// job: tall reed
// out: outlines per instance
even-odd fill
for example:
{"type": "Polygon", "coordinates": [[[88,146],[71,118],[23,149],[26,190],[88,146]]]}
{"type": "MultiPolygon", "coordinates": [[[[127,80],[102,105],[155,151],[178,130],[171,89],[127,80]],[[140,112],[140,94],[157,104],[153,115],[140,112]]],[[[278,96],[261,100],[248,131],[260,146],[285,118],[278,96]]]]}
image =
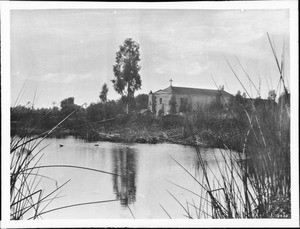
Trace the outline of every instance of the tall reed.
{"type": "MultiPolygon", "coordinates": [[[[266,100],[251,98],[245,87],[241,82],[240,78],[227,60],[228,65],[237,79],[245,90],[249,97],[244,104],[239,103],[236,108],[227,103],[228,116],[233,117],[234,125],[238,128],[242,138],[242,146],[240,152],[234,152],[230,146],[223,141],[222,136],[213,136],[215,133],[210,133],[212,137],[218,138],[226,150],[219,150],[220,159],[217,154],[214,154],[218,170],[213,170],[210,164],[206,162],[201,153],[201,149],[196,144],[195,146],[202,179],[201,182],[194,176],[189,173],[199,184],[200,188],[205,194],[201,196],[199,205],[192,203],[187,203],[187,207],[184,207],[188,217],[191,218],[192,212],[196,213],[196,217],[213,218],[291,218],[290,150],[290,105],[289,100],[290,94],[285,84],[283,72],[284,64],[284,60],[279,61],[268,34],[267,34],[270,44],[279,72],[279,83],[283,85],[284,91],[280,97],[278,103],[273,99],[266,100]],[[203,196],[205,198],[204,205],[202,200],[203,196]],[[239,124],[243,119],[243,125],[239,124]]],[[[189,121],[188,129],[191,133],[195,132],[195,125],[193,121],[189,121]]],[[[248,73],[244,73],[249,77],[248,73]]]]}
{"type": "Polygon", "coordinates": [[[115,199],[111,200],[101,200],[92,202],[80,203],[75,203],[71,205],[61,206],[57,208],[49,209],[51,202],[64,196],[60,196],[62,189],[70,180],[65,181],[64,183],[60,184],[55,180],[50,177],[45,176],[40,173],[40,169],[47,168],[61,168],[59,167],[78,169],[119,176],[118,174],[91,168],[76,166],[78,165],[41,165],[43,155],[42,151],[46,146],[39,149],[39,147],[45,138],[49,136],[55,130],[77,110],[71,112],[56,125],[49,130],[37,136],[32,136],[31,133],[37,126],[30,123],[31,119],[24,123],[28,132],[22,136],[14,136],[11,138],[10,149],[10,220],[33,219],[41,218],[44,214],[62,209],[84,205],[103,203],[113,201],[119,201],[115,199]],[[46,179],[50,182],[53,182],[55,188],[51,190],[45,190],[40,184],[42,179],[46,179]]]}

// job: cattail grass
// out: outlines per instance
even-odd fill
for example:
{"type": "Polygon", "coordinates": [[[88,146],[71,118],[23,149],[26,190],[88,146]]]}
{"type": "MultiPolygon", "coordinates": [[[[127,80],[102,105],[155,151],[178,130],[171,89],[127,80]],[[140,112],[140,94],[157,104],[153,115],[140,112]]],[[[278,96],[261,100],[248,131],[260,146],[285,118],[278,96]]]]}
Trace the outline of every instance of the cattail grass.
{"type": "MultiPolygon", "coordinates": [[[[45,214],[67,208],[85,205],[96,204],[100,204],[117,200],[105,200],[81,203],[75,203],[71,205],[67,205],[56,208],[48,209],[52,202],[63,196],[58,196],[61,194],[62,188],[70,182],[70,179],[59,185],[58,182],[50,177],[42,175],[39,170],[46,168],[67,168],[84,170],[117,176],[121,175],[110,172],[97,169],[73,165],[41,165],[43,156],[42,151],[49,145],[39,147],[45,138],[49,136],[54,131],[73,114],[74,114],[79,107],[64,117],[60,122],[50,129],[36,136],[31,136],[31,132],[38,126],[39,121],[32,127],[30,127],[30,122],[25,122],[24,125],[28,125],[27,128],[28,132],[23,136],[15,136],[11,138],[10,149],[10,155],[11,159],[10,164],[10,220],[33,219],[41,218],[45,214]],[[45,190],[40,184],[42,179],[46,179],[50,182],[54,182],[55,186],[52,190],[45,190]]],[[[50,115],[49,111],[46,115],[50,115]]]]}
{"type": "Polygon", "coordinates": [[[174,199],[182,208],[186,213],[188,218],[192,219],[192,217],[189,211],[189,209],[184,206],[172,193],[168,190],[167,191],[174,199]]]}
{"type": "MultiPolygon", "coordinates": [[[[73,165],[38,165],[42,158],[43,154],[37,160],[33,160],[43,151],[39,150],[35,155],[33,149],[30,154],[24,155],[18,151],[13,151],[11,155],[13,159],[11,163],[11,177],[10,181],[11,185],[10,189],[11,203],[10,202],[11,216],[11,220],[17,220],[22,219],[25,217],[29,219],[35,219],[46,213],[65,208],[88,204],[96,204],[108,202],[109,201],[98,201],[71,205],[45,211],[46,207],[48,207],[53,200],[57,199],[60,189],[67,184],[70,180],[58,186],[57,181],[49,177],[40,174],[40,169],[47,168],[69,168],[85,170],[117,176],[121,175],[101,170],[73,165]],[[38,188],[42,179],[47,179],[55,183],[56,187],[52,190],[48,190],[48,194],[45,190],[38,188]]],[[[15,147],[18,149],[26,148],[30,141],[25,141],[27,143],[20,147],[15,147]]],[[[32,147],[36,150],[35,146],[32,147]]]]}
{"type": "Polygon", "coordinates": [[[134,220],[135,218],[135,217],[129,205],[127,203],[126,206],[129,210],[133,218],[134,220]]]}
{"type": "MultiPolygon", "coordinates": [[[[67,205],[60,207],[56,208],[45,211],[42,212],[37,215],[40,216],[44,214],[51,213],[49,212],[57,211],[63,209],[74,207],[80,206],[84,206],[94,204],[99,204],[111,202],[120,201],[117,199],[114,199],[110,200],[96,201],[90,202],[86,202],[69,205],[67,205]]],[[[31,217],[28,219],[32,219],[35,217],[31,217]]]]}
{"type": "MultiPolygon", "coordinates": [[[[290,94],[284,80],[284,56],[280,61],[268,33],[267,35],[279,73],[279,80],[284,90],[277,103],[271,95],[267,100],[252,98],[230,62],[224,57],[233,74],[244,90],[248,98],[234,96],[228,103],[220,92],[220,96],[224,101],[225,120],[210,112],[201,110],[186,117],[187,123],[186,127],[196,143],[197,126],[203,133],[207,133],[209,140],[213,139],[220,145],[219,158],[214,151],[214,169],[205,159],[202,155],[200,147],[195,144],[195,151],[201,175],[198,179],[174,159],[174,161],[200,185],[200,191],[190,190],[177,184],[177,186],[191,193],[197,193],[201,202],[198,208],[193,201],[185,207],[174,195],[170,194],[183,209],[186,216],[191,219],[192,211],[196,213],[197,218],[205,217],[212,218],[291,218],[290,151],[290,104],[289,100],[290,94]],[[234,135],[229,131],[236,131],[240,144],[236,146],[228,141],[227,135],[234,135]],[[200,211],[206,212],[206,216],[199,214],[200,211]]],[[[239,65],[259,96],[260,92],[253,82],[251,78],[237,58],[236,59],[239,65]]]]}
{"type": "Polygon", "coordinates": [[[159,203],[160,206],[170,219],[172,219],[172,217],[170,215],[162,205],[162,204],[159,203]]]}

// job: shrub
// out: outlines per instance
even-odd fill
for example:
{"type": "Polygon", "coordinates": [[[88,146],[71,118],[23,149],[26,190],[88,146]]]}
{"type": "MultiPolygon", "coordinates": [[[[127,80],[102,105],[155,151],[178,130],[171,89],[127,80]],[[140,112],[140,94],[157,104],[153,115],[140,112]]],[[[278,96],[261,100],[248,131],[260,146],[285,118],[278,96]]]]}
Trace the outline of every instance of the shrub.
{"type": "Polygon", "coordinates": [[[183,117],[178,115],[170,114],[168,115],[166,115],[162,117],[162,124],[164,128],[177,127],[183,126],[183,117]]]}

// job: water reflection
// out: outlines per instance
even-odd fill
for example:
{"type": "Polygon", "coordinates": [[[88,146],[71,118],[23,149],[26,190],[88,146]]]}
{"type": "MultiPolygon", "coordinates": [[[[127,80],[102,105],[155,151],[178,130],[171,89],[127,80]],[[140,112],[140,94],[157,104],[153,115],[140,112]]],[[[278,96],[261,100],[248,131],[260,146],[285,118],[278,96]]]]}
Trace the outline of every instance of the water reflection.
{"type": "MultiPolygon", "coordinates": [[[[55,211],[44,215],[44,219],[95,219],[100,218],[104,219],[133,218],[126,206],[134,204],[131,208],[135,217],[141,219],[164,219],[168,217],[159,204],[161,204],[174,219],[185,218],[181,207],[175,199],[169,194],[168,189],[181,203],[194,201],[205,213],[201,217],[207,217],[209,209],[198,203],[197,197],[193,192],[206,198],[206,192],[202,192],[198,184],[190,175],[194,176],[202,185],[206,184],[195,148],[173,144],[132,144],[131,148],[127,148],[128,144],[105,142],[100,142],[98,147],[93,143],[89,143],[73,138],[62,139],[45,139],[36,151],[51,143],[43,152],[44,156],[40,165],[69,164],[93,168],[116,173],[123,176],[114,177],[109,175],[71,169],[43,169],[42,175],[56,179],[60,185],[68,179],[73,180],[62,189],[65,197],[51,202],[50,209],[77,203],[103,200],[118,199],[118,202],[90,205],[65,209],[60,211],[55,211]],[[62,143],[65,147],[58,147],[62,143]],[[176,185],[186,188],[185,190],[176,185]]],[[[200,155],[209,167],[207,170],[213,190],[217,188],[218,182],[212,181],[215,177],[222,179],[221,175],[232,175],[226,170],[223,156],[219,149],[210,149],[200,148],[200,155]]],[[[53,189],[53,182],[44,178],[38,188],[49,190],[53,189]]],[[[215,191],[214,195],[223,195],[222,191],[215,191]]]]}
{"type": "Polygon", "coordinates": [[[123,176],[113,176],[113,188],[115,195],[116,193],[116,198],[120,200],[122,207],[132,203],[136,202],[136,178],[137,164],[136,153],[133,148],[125,147],[127,148],[113,148],[112,159],[114,173],[122,175],[123,176]]]}

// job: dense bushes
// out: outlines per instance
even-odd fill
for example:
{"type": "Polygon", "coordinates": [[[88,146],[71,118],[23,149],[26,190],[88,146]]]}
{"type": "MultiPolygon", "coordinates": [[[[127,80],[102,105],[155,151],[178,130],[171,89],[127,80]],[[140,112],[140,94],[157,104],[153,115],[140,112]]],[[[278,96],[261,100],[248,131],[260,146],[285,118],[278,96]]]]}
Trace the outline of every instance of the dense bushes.
{"type": "Polygon", "coordinates": [[[130,103],[131,115],[124,115],[125,102],[121,99],[117,101],[112,100],[105,102],[92,103],[86,108],[75,104],[75,100],[72,96],[61,101],[60,107],[46,108],[36,109],[32,107],[19,105],[11,108],[11,135],[36,134],[50,129],[57,125],[59,122],[72,113],[60,126],[57,130],[57,132],[77,135],[84,136],[84,132],[90,132],[90,124],[96,125],[97,122],[109,119],[116,118],[119,125],[124,124],[133,119],[134,115],[142,108],[147,108],[148,100],[148,95],[142,94],[135,97],[135,99],[130,103]]]}
{"type": "Polygon", "coordinates": [[[169,115],[162,116],[162,125],[164,128],[177,127],[183,126],[183,121],[184,121],[183,117],[178,115],[171,114],[169,115]]]}
{"type": "Polygon", "coordinates": [[[122,107],[117,102],[113,101],[110,101],[106,103],[92,103],[86,110],[86,115],[87,121],[92,122],[108,119],[116,117],[116,115],[122,113],[122,107]]]}
{"type": "MultiPolygon", "coordinates": [[[[61,102],[61,107],[35,109],[23,106],[18,106],[11,109],[11,126],[12,134],[28,133],[29,129],[31,134],[40,133],[53,127],[62,120],[69,114],[75,111],[57,130],[57,135],[66,134],[78,135],[84,138],[93,138],[95,130],[99,130],[102,132],[110,132],[115,130],[117,126],[131,125],[133,124],[138,125],[142,128],[154,125],[161,131],[177,128],[182,130],[177,134],[181,136],[182,140],[190,138],[196,133],[198,139],[206,145],[212,147],[226,148],[227,147],[239,151],[243,148],[244,140],[246,136],[248,141],[257,141],[258,138],[252,132],[247,135],[249,123],[249,117],[255,114],[260,120],[260,127],[254,121],[252,127],[258,133],[260,128],[268,130],[264,132],[265,137],[264,141],[272,141],[274,137],[273,132],[270,128],[276,128],[271,124],[277,121],[282,123],[283,117],[280,121],[276,115],[278,108],[284,106],[284,99],[280,99],[281,103],[278,105],[274,100],[252,99],[248,99],[239,92],[225,105],[221,104],[223,99],[219,96],[206,108],[199,107],[195,110],[187,112],[181,115],[173,114],[155,117],[149,110],[141,114],[138,109],[132,109],[129,114],[125,114],[125,103],[121,100],[95,103],[91,103],[86,109],[74,103],[74,98],[70,97],[61,102]],[[189,126],[192,122],[194,133],[189,131],[189,126]],[[103,120],[109,120],[103,123],[103,120]]],[[[131,108],[135,107],[142,108],[147,107],[146,95],[139,95],[131,105],[131,108]]]]}

